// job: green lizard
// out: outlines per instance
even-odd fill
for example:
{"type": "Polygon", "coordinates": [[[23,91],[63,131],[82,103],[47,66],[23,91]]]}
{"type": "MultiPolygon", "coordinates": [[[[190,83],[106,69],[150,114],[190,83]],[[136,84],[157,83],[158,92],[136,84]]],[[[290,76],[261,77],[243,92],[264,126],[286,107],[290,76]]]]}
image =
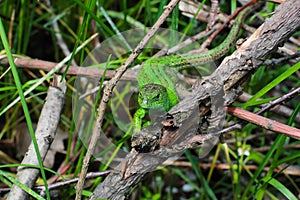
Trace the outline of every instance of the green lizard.
{"type": "Polygon", "coordinates": [[[145,62],[137,77],[138,83],[140,89],[138,97],[139,108],[134,115],[133,121],[134,133],[139,132],[142,126],[142,120],[149,109],[158,108],[168,112],[172,107],[178,103],[179,99],[176,89],[180,80],[176,74],[177,72],[170,68],[184,68],[198,66],[215,60],[219,58],[229,51],[229,50],[236,41],[241,25],[246,17],[252,10],[258,6],[258,3],[255,3],[241,11],[237,17],[228,35],[220,45],[208,51],[199,54],[191,55],[177,56],[177,55],[158,58],[152,58],[145,62]]]}

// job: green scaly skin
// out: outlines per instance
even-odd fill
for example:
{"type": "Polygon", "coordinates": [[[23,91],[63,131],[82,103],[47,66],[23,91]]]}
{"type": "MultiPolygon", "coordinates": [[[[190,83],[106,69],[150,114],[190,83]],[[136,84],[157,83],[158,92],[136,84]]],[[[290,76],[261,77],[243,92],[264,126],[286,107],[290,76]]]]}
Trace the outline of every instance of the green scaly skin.
{"type": "Polygon", "coordinates": [[[138,100],[140,107],[134,115],[133,124],[135,133],[140,131],[142,126],[142,120],[147,112],[148,109],[159,108],[168,111],[175,105],[178,103],[179,99],[176,89],[179,83],[179,79],[176,71],[170,68],[175,68],[179,69],[198,66],[218,59],[228,52],[237,39],[241,24],[242,24],[246,16],[254,9],[261,4],[256,3],[246,8],[239,13],[231,30],[225,40],[219,45],[213,49],[199,54],[179,56],[177,55],[167,56],[159,58],[152,58],[145,62],[142,68],[139,72],[137,78],[140,89],[138,100]]]}

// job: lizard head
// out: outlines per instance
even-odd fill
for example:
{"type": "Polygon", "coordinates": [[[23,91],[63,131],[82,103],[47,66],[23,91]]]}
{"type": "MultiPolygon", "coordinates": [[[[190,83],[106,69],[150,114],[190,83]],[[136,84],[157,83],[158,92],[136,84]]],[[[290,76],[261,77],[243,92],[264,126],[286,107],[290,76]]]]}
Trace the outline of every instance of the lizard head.
{"type": "Polygon", "coordinates": [[[141,107],[147,109],[159,108],[163,108],[166,110],[168,110],[170,106],[169,99],[167,91],[167,89],[161,85],[155,84],[147,84],[141,88],[138,97],[138,102],[141,107]]]}

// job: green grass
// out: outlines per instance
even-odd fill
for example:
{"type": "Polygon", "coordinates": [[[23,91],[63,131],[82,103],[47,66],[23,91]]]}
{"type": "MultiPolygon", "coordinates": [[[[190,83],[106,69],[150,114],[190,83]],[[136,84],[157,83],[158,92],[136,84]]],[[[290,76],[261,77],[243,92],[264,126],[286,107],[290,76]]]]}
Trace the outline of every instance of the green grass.
{"type": "MultiPolygon", "coordinates": [[[[61,174],[66,179],[78,177],[86,150],[82,136],[90,132],[95,124],[96,108],[102,91],[94,94],[96,101],[86,98],[79,101],[80,92],[78,88],[90,87],[81,85],[77,76],[67,74],[74,60],[79,66],[98,65],[97,55],[107,53],[101,64],[92,68],[101,67],[108,74],[111,67],[106,65],[104,61],[118,59],[114,63],[114,69],[123,63],[137,43],[146,30],[153,25],[162,13],[165,5],[169,2],[165,0],[115,1],[78,0],[52,1],[53,10],[42,1],[15,1],[4,0],[0,5],[0,58],[7,57],[10,64],[0,66],[0,131],[1,153],[0,188],[17,184],[36,199],[51,199],[50,191],[46,188],[46,197],[42,197],[16,180],[14,167],[20,166],[6,161],[11,159],[21,161],[15,154],[16,149],[14,140],[17,124],[26,123],[37,154],[39,165],[34,167],[40,169],[42,182],[47,187],[46,181],[52,177],[60,174],[59,167],[64,166],[66,170],[61,174]],[[64,151],[58,152],[55,165],[50,169],[45,168],[42,163],[34,133],[33,124],[38,122],[41,109],[45,100],[46,93],[54,75],[63,65],[67,65],[66,70],[60,73],[66,78],[68,88],[59,126],[68,136],[64,143],[64,151]],[[25,69],[16,67],[12,56],[37,58],[41,60],[56,62],[56,67],[48,72],[29,68],[25,69]],[[71,55],[64,55],[59,44],[55,33],[60,34],[71,55]],[[139,35],[120,36],[123,32],[135,28],[140,28],[139,35]],[[99,43],[103,45],[111,44],[106,52],[92,52],[99,43]],[[76,102],[78,108],[85,113],[78,113],[72,107],[76,102]],[[59,26],[59,32],[52,26],[56,21],[59,26]],[[87,64],[85,58],[89,55],[92,63],[87,64]],[[113,35],[118,45],[109,40],[113,35]],[[13,148],[5,145],[8,140],[13,148]]],[[[138,199],[177,199],[181,197],[187,199],[219,199],[225,196],[231,199],[283,199],[296,199],[300,191],[299,187],[300,181],[299,174],[295,175],[283,170],[300,165],[300,155],[295,147],[300,144],[298,140],[279,134],[273,134],[253,124],[249,124],[238,130],[225,134],[225,141],[235,141],[230,143],[219,144],[204,158],[198,159],[199,149],[191,149],[184,154],[171,166],[162,167],[151,173],[130,192],[138,199]],[[190,188],[189,192],[185,191],[185,186],[190,188]]],[[[236,105],[249,110],[258,110],[260,105],[280,97],[300,85],[299,75],[295,73],[300,67],[299,63],[292,66],[287,63],[278,66],[261,66],[244,85],[244,91],[254,96],[245,103],[235,102],[236,105]]],[[[133,102],[135,93],[134,80],[123,90],[115,91],[106,112],[102,130],[115,144],[116,148],[107,155],[103,149],[97,153],[104,156],[109,163],[119,156],[118,152],[130,152],[130,119],[137,105],[133,102]],[[115,116],[125,113],[129,122],[115,116]]],[[[172,30],[170,36],[166,36],[166,31],[162,31],[157,39],[162,49],[166,45],[176,45],[185,36],[192,36],[206,29],[206,23],[197,21],[195,17],[185,17],[177,6],[162,27],[172,30]],[[179,37],[176,32],[184,33],[179,37]]],[[[267,111],[264,116],[292,126],[300,127],[294,120],[300,108],[299,95],[284,103],[293,111],[292,116],[286,117],[267,111]]],[[[75,198],[74,184],[63,188],[59,193],[60,199],[75,198]]],[[[233,0],[228,4],[220,4],[221,12],[232,13],[240,5],[233,0]]],[[[83,196],[89,196],[92,190],[103,178],[89,180],[83,196]]],[[[93,159],[90,164],[90,171],[106,170],[108,166],[93,159]]],[[[268,1],[267,9],[256,14],[269,18],[277,5],[268,1]]],[[[91,86],[102,86],[108,79],[103,76],[96,79],[89,79],[91,86]]],[[[140,61],[153,55],[158,50],[148,49],[139,57],[140,61]]],[[[222,31],[209,48],[218,45],[219,39],[225,37],[227,31],[222,31]]],[[[201,5],[210,5],[210,1],[200,1],[201,5]]],[[[199,47],[206,38],[190,48],[199,47]]],[[[276,58],[283,55],[274,53],[270,58],[276,58]]],[[[299,39],[299,32],[293,36],[299,39]]],[[[231,117],[227,118],[231,120],[238,120],[231,117]]],[[[213,71],[216,66],[210,66],[213,71]]]]}

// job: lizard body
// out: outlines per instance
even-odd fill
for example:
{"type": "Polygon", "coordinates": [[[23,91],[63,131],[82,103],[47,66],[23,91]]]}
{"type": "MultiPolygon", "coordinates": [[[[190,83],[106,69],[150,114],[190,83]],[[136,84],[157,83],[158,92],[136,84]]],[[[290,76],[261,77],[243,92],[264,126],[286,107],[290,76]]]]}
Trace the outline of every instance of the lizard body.
{"type": "Polygon", "coordinates": [[[199,54],[185,55],[180,56],[176,55],[166,56],[158,58],[152,58],[145,62],[137,77],[138,83],[140,89],[138,99],[140,107],[134,115],[134,132],[140,131],[142,124],[142,120],[146,113],[145,109],[160,108],[167,112],[169,110],[178,103],[179,99],[176,89],[178,86],[180,80],[177,75],[177,72],[173,68],[179,69],[198,66],[218,59],[228,52],[231,47],[235,44],[241,25],[246,17],[250,12],[261,4],[256,3],[247,7],[239,13],[229,33],[223,42],[216,47],[208,51],[199,54]]]}

